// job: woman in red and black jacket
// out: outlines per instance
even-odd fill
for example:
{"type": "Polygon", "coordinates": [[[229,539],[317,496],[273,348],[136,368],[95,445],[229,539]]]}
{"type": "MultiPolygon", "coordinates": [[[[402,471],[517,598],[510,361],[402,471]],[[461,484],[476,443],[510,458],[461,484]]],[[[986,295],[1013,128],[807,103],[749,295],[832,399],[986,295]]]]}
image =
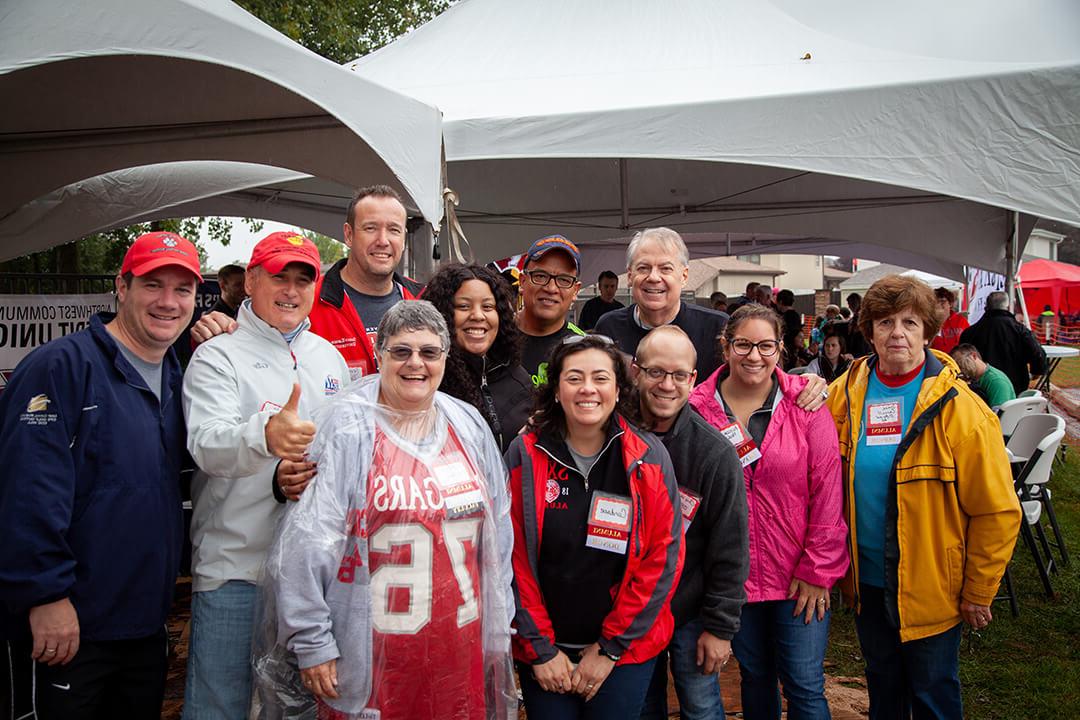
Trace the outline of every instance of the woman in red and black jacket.
{"type": "Polygon", "coordinates": [[[677,486],[669,455],[660,441],[629,423],[636,412],[625,364],[609,338],[593,335],[568,337],[552,352],[548,381],[539,394],[531,431],[515,439],[506,455],[511,477],[512,518],[515,532],[513,559],[516,608],[514,647],[527,715],[532,720],[551,718],[623,718],[638,717],[657,654],[667,645],[674,627],[669,604],[684,562],[677,486]]]}

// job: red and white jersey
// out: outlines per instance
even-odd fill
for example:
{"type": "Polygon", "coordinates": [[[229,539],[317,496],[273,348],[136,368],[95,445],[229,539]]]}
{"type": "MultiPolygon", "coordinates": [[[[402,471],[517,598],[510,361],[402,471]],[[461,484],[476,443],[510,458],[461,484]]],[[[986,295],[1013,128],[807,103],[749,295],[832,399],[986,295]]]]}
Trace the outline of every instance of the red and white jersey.
{"type": "Polygon", "coordinates": [[[377,429],[375,451],[368,479],[366,522],[370,576],[373,637],[372,693],[362,717],[374,720],[441,718],[457,720],[484,719],[485,705],[478,546],[480,542],[485,500],[480,476],[451,427],[442,446],[424,453],[407,441],[377,429]]]}

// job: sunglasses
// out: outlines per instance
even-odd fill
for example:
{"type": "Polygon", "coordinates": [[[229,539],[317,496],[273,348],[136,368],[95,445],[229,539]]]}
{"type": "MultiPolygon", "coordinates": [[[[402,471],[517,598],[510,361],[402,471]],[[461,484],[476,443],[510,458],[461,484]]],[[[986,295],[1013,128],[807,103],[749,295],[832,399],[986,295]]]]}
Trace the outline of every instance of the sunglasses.
{"type": "Polygon", "coordinates": [[[598,341],[604,345],[614,345],[614,341],[608,336],[597,334],[589,334],[581,335],[573,334],[562,339],[560,344],[565,346],[574,345],[589,339],[593,339],[598,341]]]}
{"type": "Polygon", "coordinates": [[[384,351],[393,361],[403,362],[408,361],[415,353],[419,354],[422,361],[429,362],[439,361],[447,351],[440,346],[433,346],[429,345],[418,348],[414,348],[406,345],[397,345],[386,348],[384,351]]]}

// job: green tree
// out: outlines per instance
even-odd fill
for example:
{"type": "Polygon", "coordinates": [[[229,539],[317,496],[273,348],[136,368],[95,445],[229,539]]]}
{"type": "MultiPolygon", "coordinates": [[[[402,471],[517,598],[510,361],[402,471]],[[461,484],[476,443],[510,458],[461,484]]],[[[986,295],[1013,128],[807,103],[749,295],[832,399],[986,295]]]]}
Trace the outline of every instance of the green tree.
{"type": "MultiPolygon", "coordinates": [[[[206,252],[201,246],[201,239],[204,234],[209,239],[228,247],[233,224],[227,219],[219,217],[192,217],[168,219],[133,225],[106,232],[89,235],[80,240],[5,262],[0,264],[0,273],[58,273],[92,275],[104,275],[113,273],[120,267],[124,254],[138,236],[150,231],[167,231],[174,232],[192,241],[199,251],[201,264],[206,268],[206,252]]],[[[264,226],[261,220],[245,219],[243,221],[252,232],[257,232],[264,226]]]]}
{"type": "Polygon", "coordinates": [[[339,64],[351,61],[369,53],[440,14],[452,4],[450,0],[236,0],[239,6],[303,46],[339,64]]]}
{"type": "Polygon", "coordinates": [[[301,234],[311,240],[317,246],[323,264],[332,263],[336,262],[345,256],[347,248],[343,243],[335,239],[313,231],[307,230],[300,230],[301,234]]]}

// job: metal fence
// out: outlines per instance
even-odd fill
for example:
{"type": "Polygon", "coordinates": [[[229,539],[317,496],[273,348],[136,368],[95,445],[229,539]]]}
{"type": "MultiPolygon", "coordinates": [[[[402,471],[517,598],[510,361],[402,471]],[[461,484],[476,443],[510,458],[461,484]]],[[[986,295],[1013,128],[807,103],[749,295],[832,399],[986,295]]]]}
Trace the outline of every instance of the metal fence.
{"type": "Polygon", "coordinates": [[[62,274],[53,273],[0,273],[0,294],[30,295],[75,294],[95,294],[114,291],[114,275],[104,275],[62,274]]]}

